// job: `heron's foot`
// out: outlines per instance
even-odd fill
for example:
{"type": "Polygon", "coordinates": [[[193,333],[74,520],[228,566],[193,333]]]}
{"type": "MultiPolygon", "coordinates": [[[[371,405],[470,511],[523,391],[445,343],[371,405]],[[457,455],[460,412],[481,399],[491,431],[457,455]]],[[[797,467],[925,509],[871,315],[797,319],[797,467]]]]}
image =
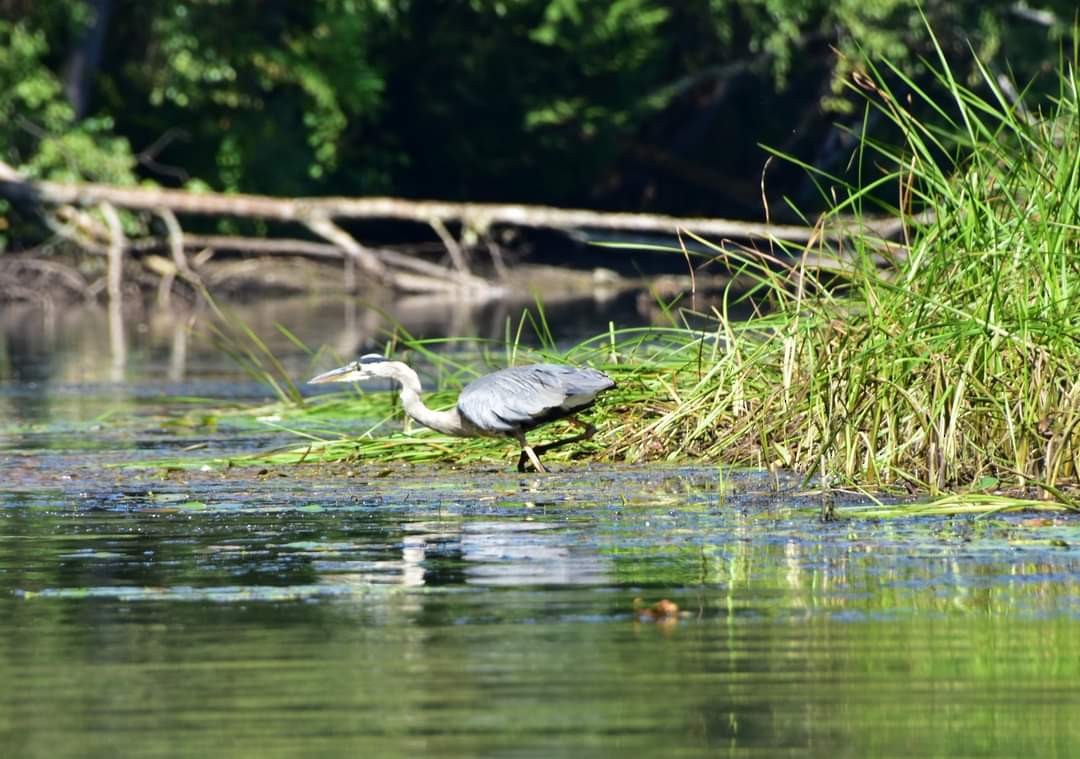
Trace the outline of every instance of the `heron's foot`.
{"type": "Polygon", "coordinates": [[[517,467],[518,471],[524,473],[526,469],[525,465],[527,461],[531,462],[536,472],[541,473],[548,472],[541,462],[536,452],[532,446],[525,445],[523,448],[519,458],[517,467]]]}

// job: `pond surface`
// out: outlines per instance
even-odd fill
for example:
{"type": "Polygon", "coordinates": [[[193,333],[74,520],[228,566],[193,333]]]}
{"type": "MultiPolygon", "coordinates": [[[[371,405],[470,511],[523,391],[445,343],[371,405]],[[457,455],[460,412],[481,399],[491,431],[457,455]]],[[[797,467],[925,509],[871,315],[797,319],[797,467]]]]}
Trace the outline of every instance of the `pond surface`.
{"type": "Polygon", "coordinates": [[[817,500],[795,480],[697,466],[656,468],[576,464],[544,477],[517,475],[507,466],[472,469],[302,465],[273,471],[220,465],[218,457],[280,445],[282,433],[220,425],[214,430],[170,425],[173,415],[211,407],[187,395],[256,404],[266,392],[221,365],[171,380],[162,355],[119,385],[93,373],[10,372],[0,388],[0,755],[15,757],[100,756],[852,756],[1078,756],[1080,740],[1080,522],[1045,516],[817,521],[817,500]],[[202,472],[124,466],[191,448],[208,458],[202,472]],[[677,603],[681,613],[653,619],[648,611],[662,598],[677,603]]]}

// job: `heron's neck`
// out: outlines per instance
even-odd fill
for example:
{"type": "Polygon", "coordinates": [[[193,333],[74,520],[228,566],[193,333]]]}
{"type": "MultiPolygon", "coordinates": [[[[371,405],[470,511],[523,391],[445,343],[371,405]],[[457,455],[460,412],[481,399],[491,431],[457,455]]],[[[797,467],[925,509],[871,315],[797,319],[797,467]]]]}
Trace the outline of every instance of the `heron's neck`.
{"type": "Polygon", "coordinates": [[[406,413],[413,419],[425,426],[445,434],[456,435],[461,435],[465,432],[461,418],[456,407],[446,411],[438,411],[428,408],[423,402],[420,396],[421,388],[419,380],[415,373],[410,372],[410,376],[403,376],[397,378],[401,386],[399,396],[406,413]]]}

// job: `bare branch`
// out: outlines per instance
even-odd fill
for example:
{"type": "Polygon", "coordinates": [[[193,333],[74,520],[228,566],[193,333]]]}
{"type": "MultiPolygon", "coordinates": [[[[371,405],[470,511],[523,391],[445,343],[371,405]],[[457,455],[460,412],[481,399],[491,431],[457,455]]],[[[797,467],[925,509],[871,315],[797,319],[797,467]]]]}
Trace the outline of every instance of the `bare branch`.
{"type": "Polygon", "coordinates": [[[461,273],[468,274],[469,270],[465,258],[465,254],[460,244],[455,240],[441,220],[437,218],[433,218],[429,220],[429,224],[439,237],[448,252],[456,270],[461,273]]]}
{"type": "Polygon", "coordinates": [[[383,197],[346,198],[342,197],[288,198],[243,194],[198,193],[179,190],[84,183],[35,182],[0,172],[0,194],[12,199],[47,204],[97,205],[105,201],[126,209],[154,211],[165,207],[178,214],[252,217],[278,221],[322,224],[320,219],[392,219],[431,224],[433,220],[443,223],[457,223],[483,230],[495,225],[558,229],[600,229],[625,231],[674,233],[677,228],[693,229],[697,234],[748,239],[779,239],[797,242],[809,240],[813,231],[803,226],[766,224],[711,218],[676,217],[660,214],[614,213],[514,204],[493,204],[420,201],[383,197]]]}
{"type": "MultiPolygon", "coordinates": [[[[327,216],[314,215],[305,220],[306,225],[314,232],[328,240],[343,250],[348,254],[350,262],[358,265],[370,275],[379,281],[386,281],[388,277],[385,267],[362,245],[346,232],[338,226],[327,216]]],[[[350,268],[346,268],[346,278],[353,276],[350,268]]],[[[354,283],[349,282],[351,290],[354,283]]]]}

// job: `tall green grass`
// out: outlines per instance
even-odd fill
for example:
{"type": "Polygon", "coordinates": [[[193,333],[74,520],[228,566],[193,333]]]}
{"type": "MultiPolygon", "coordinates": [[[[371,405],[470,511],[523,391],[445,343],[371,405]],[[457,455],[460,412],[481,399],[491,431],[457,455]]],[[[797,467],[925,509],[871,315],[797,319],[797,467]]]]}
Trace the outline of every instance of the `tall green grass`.
{"type": "Polygon", "coordinates": [[[691,453],[734,464],[787,467],[870,488],[901,482],[932,494],[959,489],[1036,489],[1046,496],[1070,501],[1062,486],[1075,486],[1080,464],[1080,114],[1075,54],[1062,64],[1057,95],[1038,106],[1011,101],[987,68],[974,90],[954,79],[943,56],[927,65],[928,78],[917,82],[887,63],[868,66],[856,85],[867,95],[867,113],[886,118],[902,138],[896,145],[879,143],[862,134],[856,162],[880,171],[878,178],[856,187],[817,173],[819,183],[835,204],[820,222],[823,241],[842,216],[861,215],[889,187],[899,199],[893,211],[904,219],[902,240],[889,242],[866,230],[848,238],[839,251],[821,244],[796,255],[794,265],[751,250],[735,256],[738,267],[758,273],[759,293],[769,301],[771,314],[736,327],[719,318],[723,346],[692,381],[671,384],[669,409],[639,428],[618,431],[628,459],[654,450],[669,458],[691,453]],[[826,272],[810,268],[820,258],[834,259],[826,272]]]}

